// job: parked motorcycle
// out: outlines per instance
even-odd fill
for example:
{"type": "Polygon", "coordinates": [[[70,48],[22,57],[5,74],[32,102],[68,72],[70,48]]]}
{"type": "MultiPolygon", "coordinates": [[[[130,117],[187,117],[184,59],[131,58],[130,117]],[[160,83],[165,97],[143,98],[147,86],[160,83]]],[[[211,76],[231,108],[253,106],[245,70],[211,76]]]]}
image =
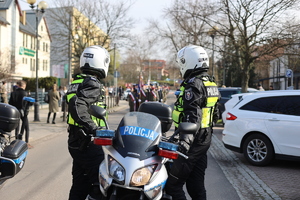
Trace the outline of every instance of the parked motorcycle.
{"type": "Polygon", "coordinates": [[[10,132],[16,129],[19,123],[20,119],[20,113],[18,109],[13,106],[4,103],[0,103],[0,185],[4,181],[15,176],[19,171],[23,168],[28,151],[27,142],[17,139],[11,141],[11,134],[10,132]]]}
{"type": "MultiPolygon", "coordinates": [[[[100,189],[103,195],[108,199],[125,199],[140,199],[138,200],[147,199],[155,200],[160,199],[171,199],[171,197],[164,193],[164,189],[168,176],[168,172],[173,159],[177,159],[178,155],[185,156],[178,151],[178,145],[173,143],[169,138],[163,136],[162,134],[167,132],[170,128],[172,123],[172,111],[171,107],[159,102],[149,102],[141,104],[138,112],[130,112],[125,115],[121,121],[116,131],[109,129],[108,124],[105,130],[98,130],[93,142],[98,145],[102,145],[105,157],[99,168],[99,177],[100,189]]],[[[99,118],[105,119],[105,111],[92,106],[90,110],[91,114],[99,118]]],[[[192,126],[182,126],[178,130],[171,138],[173,141],[179,131],[189,130],[192,126]]]]}

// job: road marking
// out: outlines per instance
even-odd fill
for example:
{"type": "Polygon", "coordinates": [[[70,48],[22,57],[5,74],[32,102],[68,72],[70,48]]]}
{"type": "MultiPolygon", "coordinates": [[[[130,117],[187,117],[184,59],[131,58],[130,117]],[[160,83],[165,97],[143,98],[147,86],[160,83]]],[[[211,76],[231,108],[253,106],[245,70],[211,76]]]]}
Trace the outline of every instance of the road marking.
{"type": "Polygon", "coordinates": [[[235,189],[241,200],[265,199],[280,200],[282,199],[270,188],[251,170],[247,166],[240,162],[236,155],[232,151],[225,148],[221,140],[220,140],[213,134],[211,145],[209,151],[220,167],[228,180],[232,185],[235,189]]]}

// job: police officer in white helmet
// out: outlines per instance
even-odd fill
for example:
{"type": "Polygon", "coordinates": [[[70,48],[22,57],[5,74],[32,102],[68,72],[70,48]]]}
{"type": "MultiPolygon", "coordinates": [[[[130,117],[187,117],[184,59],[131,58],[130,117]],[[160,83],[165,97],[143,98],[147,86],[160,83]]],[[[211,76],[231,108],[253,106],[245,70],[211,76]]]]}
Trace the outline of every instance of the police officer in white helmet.
{"type": "Polygon", "coordinates": [[[69,195],[69,200],[84,200],[88,195],[93,199],[101,198],[101,194],[98,183],[98,172],[100,164],[104,158],[102,147],[94,145],[91,141],[90,135],[94,134],[101,124],[92,118],[88,111],[90,105],[98,105],[102,102],[104,93],[102,84],[100,83],[100,79],[106,78],[110,61],[110,57],[106,49],[101,46],[95,45],[84,49],[80,59],[80,68],[83,73],[76,75],[67,92],[66,101],[68,104],[68,117],[67,122],[69,125],[68,130],[69,134],[68,143],[69,152],[73,159],[72,174],[73,177],[72,184],[69,195]]]}
{"type": "Polygon", "coordinates": [[[198,126],[198,130],[193,134],[180,134],[180,151],[188,156],[188,160],[180,156],[177,160],[174,160],[166,186],[166,192],[171,195],[173,200],[185,200],[186,198],[183,189],[184,184],[186,184],[187,190],[192,199],[202,200],[206,200],[206,192],[204,182],[205,171],[207,167],[207,151],[209,148],[211,142],[213,118],[218,116],[213,113],[218,113],[217,102],[220,96],[218,91],[217,86],[207,72],[209,68],[209,59],[207,53],[202,47],[194,45],[190,45],[181,49],[177,54],[177,62],[180,68],[181,74],[184,79],[181,85],[180,93],[174,106],[173,119],[176,129],[181,122],[187,122],[196,123],[198,126]]]}

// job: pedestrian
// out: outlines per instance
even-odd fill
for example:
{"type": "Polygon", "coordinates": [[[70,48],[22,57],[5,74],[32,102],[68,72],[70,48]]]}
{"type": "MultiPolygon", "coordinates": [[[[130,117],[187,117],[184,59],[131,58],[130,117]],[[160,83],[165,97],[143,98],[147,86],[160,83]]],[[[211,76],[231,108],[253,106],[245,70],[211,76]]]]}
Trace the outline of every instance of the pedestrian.
{"type": "Polygon", "coordinates": [[[60,98],[58,102],[59,103],[59,107],[63,106],[62,105],[62,99],[65,93],[64,91],[64,87],[63,86],[59,86],[59,89],[58,89],[60,96],[60,98]]]}
{"type": "Polygon", "coordinates": [[[261,84],[258,84],[257,90],[258,89],[260,91],[265,91],[261,84]]]}
{"type": "Polygon", "coordinates": [[[269,88],[269,90],[274,90],[274,89],[273,85],[270,85],[269,88]]]}
{"type": "Polygon", "coordinates": [[[220,96],[218,90],[217,85],[213,82],[213,78],[209,76],[207,72],[209,68],[209,59],[207,53],[201,46],[189,45],[180,50],[177,55],[177,62],[180,68],[180,72],[184,80],[181,84],[181,91],[177,100],[174,105],[173,118],[176,130],[180,122],[187,122],[196,123],[199,128],[194,134],[180,134],[179,139],[179,150],[188,156],[188,160],[181,156],[173,162],[169,177],[166,184],[166,192],[171,195],[173,200],[185,200],[186,198],[183,189],[185,183],[188,192],[192,199],[202,200],[206,200],[206,191],[204,181],[205,171],[207,167],[207,151],[211,143],[213,119],[213,113],[218,112],[217,107],[217,102],[220,96]]]}
{"type": "Polygon", "coordinates": [[[22,80],[17,82],[17,86],[15,90],[11,93],[9,101],[9,104],[16,107],[19,110],[20,114],[20,118],[22,122],[22,124],[20,127],[20,122],[17,128],[15,130],[15,138],[17,139],[21,139],[22,141],[22,137],[25,130],[25,141],[26,141],[29,148],[33,148],[32,147],[28,142],[29,142],[29,125],[27,115],[29,113],[25,113],[25,109],[27,108],[24,108],[23,99],[24,97],[28,96],[28,94],[26,90],[25,92],[26,86],[26,82],[22,80]],[[20,128],[21,126],[21,130],[20,132],[20,128]]]}
{"type": "MultiPolygon", "coordinates": [[[[123,90],[122,86],[119,86],[118,91],[119,100],[121,100],[123,95],[123,90]]],[[[118,105],[119,107],[119,104],[118,105]]]]}
{"type": "Polygon", "coordinates": [[[47,119],[47,123],[50,123],[50,119],[51,113],[53,113],[52,124],[55,124],[56,114],[58,111],[59,113],[59,104],[58,102],[60,98],[60,95],[57,89],[57,85],[55,84],[53,85],[51,91],[50,89],[48,93],[49,99],[49,110],[47,119]]]}
{"type": "Polygon", "coordinates": [[[149,92],[148,96],[149,95],[148,97],[148,101],[158,101],[158,94],[156,90],[155,89],[155,85],[154,87],[151,83],[150,87],[149,92]]]}
{"type": "Polygon", "coordinates": [[[67,112],[67,108],[66,97],[67,87],[65,86],[63,86],[61,94],[62,95],[62,99],[61,110],[63,112],[63,116],[61,117],[65,117],[65,112],[67,112]]]}
{"type": "Polygon", "coordinates": [[[8,101],[7,94],[6,81],[2,81],[2,86],[0,88],[1,97],[1,101],[2,103],[6,103],[7,105],[8,101]]]}
{"type": "Polygon", "coordinates": [[[147,85],[143,85],[143,86],[140,90],[141,103],[146,102],[148,102],[147,95],[147,90],[148,86],[147,85]]]}
{"type": "Polygon", "coordinates": [[[137,111],[138,105],[138,100],[137,89],[133,86],[131,90],[128,94],[127,98],[128,98],[129,107],[129,111],[132,112],[137,111]]]}
{"type": "Polygon", "coordinates": [[[110,61],[110,57],[108,51],[102,47],[97,45],[95,45],[85,48],[80,58],[80,69],[82,73],[75,76],[67,92],[68,114],[68,118],[67,123],[69,124],[68,131],[69,132],[68,145],[69,152],[73,159],[72,174],[72,186],[69,193],[69,200],[84,200],[88,195],[95,199],[101,199],[102,196],[99,187],[99,182],[98,178],[99,172],[99,166],[104,158],[102,147],[93,144],[90,135],[95,135],[96,131],[100,125],[97,121],[92,120],[92,116],[87,112],[91,104],[103,105],[104,89],[100,81],[107,76],[108,69],[110,61]]]}

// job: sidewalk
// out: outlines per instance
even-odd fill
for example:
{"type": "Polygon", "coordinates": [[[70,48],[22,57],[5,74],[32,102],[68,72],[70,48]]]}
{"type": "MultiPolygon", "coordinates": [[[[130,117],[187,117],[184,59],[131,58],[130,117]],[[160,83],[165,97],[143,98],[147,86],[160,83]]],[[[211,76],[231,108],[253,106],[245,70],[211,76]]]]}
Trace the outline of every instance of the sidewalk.
{"type": "MultiPolygon", "coordinates": [[[[56,120],[55,119],[56,124],[52,124],[53,113],[52,112],[50,118],[50,122],[48,125],[47,121],[48,111],[48,106],[44,105],[42,106],[44,107],[39,109],[39,120],[41,121],[34,121],[34,109],[32,108],[30,109],[28,117],[29,125],[29,141],[28,143],[32,145],[34,148],[34,146],[37,142],[49,139],[56,136],[58,134],[67,134],[67,128],[68,126],[66,120],[64,122],[62,116],[63,116],[63,112],[61,112],[57,113],[56,120]]],[[[119,106],[114,107],[107,110],[108,114],[109,113],[115,112],[122,109],[126,109],[130,106],[128,106],[128,101],[122,100],[119,102],[119,106]]],[[[12,135],[14,135],[14,131],[12,131],[12,135]]],[[[24,139],[25,135],[24,137],[23,135],[23,141],[24,139]]]]}

